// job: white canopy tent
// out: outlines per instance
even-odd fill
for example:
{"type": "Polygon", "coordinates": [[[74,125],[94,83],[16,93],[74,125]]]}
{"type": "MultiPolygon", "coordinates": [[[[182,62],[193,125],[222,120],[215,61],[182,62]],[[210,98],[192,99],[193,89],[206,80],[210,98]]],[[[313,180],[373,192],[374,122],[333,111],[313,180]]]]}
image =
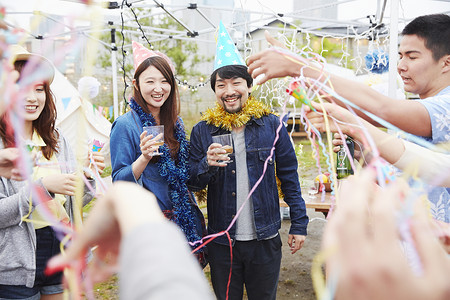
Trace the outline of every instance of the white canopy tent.
{"type": "MultiPolygon", "coordinates": [[[[57,117],[56,127],[59,128],[72,147],[78,158],[83,158],[87,156],[87,152],[90,146],[90,142],[94,139],[98,140],[108,145],[109,136],[111,128],[111,123],[97,111],[93,107],[92,103],[82,98],[76,88],[57,70],[55,70],[55,77],[53,82],[51,88],[55,96],[58,118],[57,117]]],[[[108,149],[103,150],[107,151],[108,149]]]]}
{"type": "MultiPolygon", "coordinates": [[[[45,34],[34,35],[30,33],[32,37],[41,41],[59,39],[63,36],[74,36],[81,35],[101,43],[111,50],[114,110],[114,118],[118,117],[118,92],[117,82],[118,78],[116,66],[116,56],[122,56],[122,50],[129,52],[131,45],[116,45],[114,38],[110,44],[100,40],[93,35],[96,32],[110,32],[113,38],[117,32],[123,34],[131,34],[138,40],[144,37],[150,43],[162,40],[184,40],[195,41],[204,45],[215,44],[215,40],[209,36],[215,32],[218,20],[216,12],[232,14],[234,18],[225,23],[227,28],[243,34],[234,41],[246,45],[244,52],[249,50],[248,43],[258,41],[253,37],[248,37],[247,33],[251,32],[257,29],[267,29],[264,24],[275,19],[286,25],[280,28],[280,33],[299,32],[325,37],[356,37],[360,39],[367,39],[374,36],[381,37],[389,37],[390,71],[390,88],[389,93],[392,97],[397,89],[395,68],[396,64],[399,24],[407,23],[409,19],[404,14],[405,9],[411,6],[420,6],[425,12],[432,2],[441,2],[440,8],[442,13],[449,13],[450,7],[447,0],[390,0],[337,0],[321,2],[314,2],[300,9],[280,13],[267,7],[256,6],[251,9],[243,9],[244,0],[234,0],[241,3],[241,7],[236,6],[230,7],[209,1],[171,0],[140,0],[110,1],[94,0],[91,4],[97,8],[104,4],[107,15],[112,18],[85,26],[74,26],[65,24],[63,19],[56,20],[49,14],[42,11],[24,12],[7,12],[15,14],[36,14],[59,23],[64,23],[64,32],[55,32],[49,35],[45,34]],[[347,6],[351,9],[351,5],[364,1],[377,2],[377,10],[364,13],[354,19],[340,20],[336,18],[314,17],[314,12],[332,7],[347,6]],[[126,15],[125,11],[131,11],[135,8],[153,9],[148,14],[138,18],[152,18],[161,15],[168,15],[176,22],[182,26],[182,30],[177,30],[141,25],[135,13],[126,15]],[[410,1],[415,3],[407,6],[398,4],[410,1]],[[342,28],[346,28],[346,32],[335,31],[342,28]],[[367,14],[371,14],[370,22],[367,14]],[[201,5],[205,3],[210,5],[201,5]]],[[[67,0],[63,2],[74,2],[86,8],[85,1],[77,0],[67,0]]],[[[192,86],[204,86],[202,82],[192,86]]]]}

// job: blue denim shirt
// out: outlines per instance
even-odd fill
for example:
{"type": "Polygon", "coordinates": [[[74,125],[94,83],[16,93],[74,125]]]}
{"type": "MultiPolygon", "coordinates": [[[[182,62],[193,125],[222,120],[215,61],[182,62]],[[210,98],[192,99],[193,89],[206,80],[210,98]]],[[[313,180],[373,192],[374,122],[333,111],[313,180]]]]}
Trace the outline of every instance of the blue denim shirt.
{"type": "MultiPolygon", "coordinates": [[[[281,224],[278,192],[275,174],[275,169],[277,175],[281,182],[281,188],[285,196],[284,200],[290,206],[291,222],[290,234],[303,235],[307,234],[308,217],[306,213],[305,203],[302,197],[297,171],[298,162],[288,134],[286,128],[282,125],[279,138],[276,143],[273,155],[268,162],[264,177],[252,195],[256,230],[258,240],[265,239],[277,234],[281,224]]],[[[212,136],[228,133],[225,129],[221,129],[202,121],[195,125],[191,134],[190,164],[191,168],[189,183],[191,190],[200,190],[208,186],[207,200],[208,220],[208,233],[211,234],[226,230],[236,213],[236,164],[231,153],[232,162],[226,167],[209,167],[206,160],[206,153],[209,146],[212,142],[212,136]]],[[[245,138],[247,157],[247,166],[250,188],[253,188],[263,173],[264,164],[271,152],[276,135],[276,131],[280,123],[279,118],[272,114],[258,119],[252,118],[245,126],[245,138]]],[[[213,241],[224,244],[228,244],[228,240],[224,235],[213,241]]],[[[229,230],[230,236],[234,241],[235,225],[229,230]]]]}
{"type": "MultiPolygon", "coordinates": [[[[418,101],[423,104],[429,113],[432,129],[432,136],[425,139],[434,144],[445,143],[450,142],[450,86],[447,86],[446,88],[440,91],[437,95],[418,101]]],[[[450,222],[450,187],[440,187],[424,184],[424,190],[428,192],[428,197],[430,205],[430,210],[433,218],[448,223],[450,222]]]]}

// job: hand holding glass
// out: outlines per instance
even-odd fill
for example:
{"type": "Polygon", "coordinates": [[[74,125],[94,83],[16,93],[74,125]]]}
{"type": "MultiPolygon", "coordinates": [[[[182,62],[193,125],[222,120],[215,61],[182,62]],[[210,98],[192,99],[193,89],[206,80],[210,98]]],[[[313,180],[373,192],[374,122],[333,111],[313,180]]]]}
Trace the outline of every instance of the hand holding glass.
{"type": "MultiPolygon", "coordinates": [[[[228,157],[229,154],[233,153],[232,138],[231,134],[222,134],[224,135],[212,136],[212,139],[213,143],[217,143],[221,145],[222,145],[222,149],[226,151],[226,154],[222,155],[228,157]]],[[[231,160],[227,160],[229,161],[221,161],[224,163],[228,163],[233,161],[231,160]]]]}
{"type": "MultiPolygon", "coordinates": [[[[156,140],[155,141],[154,146],[162,146],[164,143],[164,125],[157,125],[155,126],[145,126],[144,125],[143,130],[147,132],[147,136],[151,134],[153,137],[153,139],[157,137],[159,138],[156,140]]],[[[162,152],[161,154],[158,150],[152,154],[153,156],[158,155],[162,155],[162,152]]]]}

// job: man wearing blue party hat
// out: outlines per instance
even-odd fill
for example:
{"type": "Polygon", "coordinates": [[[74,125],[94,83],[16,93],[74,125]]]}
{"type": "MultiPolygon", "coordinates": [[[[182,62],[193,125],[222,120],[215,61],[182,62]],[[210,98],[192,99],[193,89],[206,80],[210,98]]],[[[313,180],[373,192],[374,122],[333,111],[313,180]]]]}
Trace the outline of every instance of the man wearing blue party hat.
{"type": "Polygon", "coordinates": [[[286,128],[280,125],[280,120],[268,107],[251,96],[252,79],[245,64],[221,21],[218,30],[216,57],[213,72],[211,76],[211,87],[215,93],[217,102],[215,107],[207,110],[202,116],[202,121],[195,125],[191,133],[190,162],[190,183],[192,191],[207,188],[208,234],[222,234],[208,243],[208,259],[210,264],[212,285],[217,299],[242,299],[244,284],[249,299],[276,299],[276,294],[281,261],[281,238],[278,232],[281,226],[277,177],[278,177],[285,202],[290,206],[291,227],[289,232],[288,241],[292,254],[298,251],[305,241],[308,221],[304,200],[302,199],[297,170],[297,159],[286,128]],[[232,145],[227,145],[223,142],[213,142],[214,137],[231,133],[232,145]],[[227,146],[233,146],[232,153],[227,155],[227,146]]]}

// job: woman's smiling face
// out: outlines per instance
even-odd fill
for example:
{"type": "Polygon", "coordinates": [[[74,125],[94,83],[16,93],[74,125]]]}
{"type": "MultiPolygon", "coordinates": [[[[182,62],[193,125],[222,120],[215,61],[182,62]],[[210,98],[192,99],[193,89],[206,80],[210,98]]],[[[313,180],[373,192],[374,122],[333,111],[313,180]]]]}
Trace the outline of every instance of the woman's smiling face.
{"type": "Polygon", "coordinates": [[[149,66],[148,68],[139,75],[139,89],[143,98],[145,101],[150,112],[159,111],[169,96],[172,88],[169,82],[157,68],[153,66],[149,66]]]}
{"type": "Polygon", "coordinates": [[[46,95],[43,82],[39,82],[35,84],[28,92],[25,99],[24,106],[25,104],[24,111],[24,118],[25,122],[32,122],[38,119],[43,110],[45,106],[46,99],[46,95]]]}

